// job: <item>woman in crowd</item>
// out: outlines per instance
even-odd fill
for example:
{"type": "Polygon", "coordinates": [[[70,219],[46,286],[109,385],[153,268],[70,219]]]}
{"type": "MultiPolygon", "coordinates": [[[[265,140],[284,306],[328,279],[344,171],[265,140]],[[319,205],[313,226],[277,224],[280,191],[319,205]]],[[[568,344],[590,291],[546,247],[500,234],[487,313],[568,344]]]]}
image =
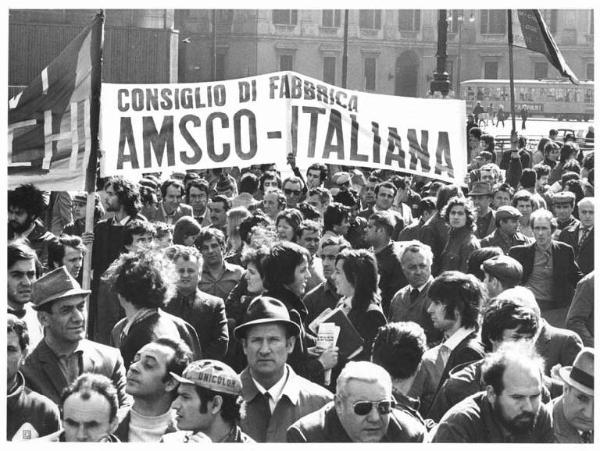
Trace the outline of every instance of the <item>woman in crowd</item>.
{"type": "Polygon", "coordinates": [[[196,239],[199,235],[201,231],[201,226],[192,216],[183,216],[175,222],[173,230],[173,244],[176,244],[188,246],[193,246],[196,239]]]}
{"type": "Polygon", "coordinates": [[[449,200],[442,213],[442,215],[450,228],[446,245],[443,250],[441,256],[441,264],[440,273],[449,270],[467,271],[467,262],[470,255],[473,250],[480,248],[479,240],[476,237],[474,232],[475,224],[475,215],[473,210],[467,199],[459,197],[454,197],[449,200]]]}
{"type": "Polygon", "coordinates": [[[334,275],[334,280],[338,294],[342,296],[340,302],[348,317],[364,340],[363,350],[353,360],[369,360],[373,341],[380,326],[385,325],[387,322],[380,304],[380,298],[377,285],[378,279],[377,264],[373,253],[363,249],[357,250],[346,249],[337,256],[334,275]]]}
{"type": "Polygon", "coordinates": [[[227,244],[226,261],[233,264],[241,265],[242,251],[243,243],[240,234],[240,225],[244,219],[251,216],[250,210],[243,206],[230,209],[227,213],[227,244]]]}
{"type": "Polygon", "coordinates": [[[298,232],[299,226],[303,219],[302,214],[297,209],[289,208],[282,211],[277,215],[275,223],[279,240],[285,241],[296,242],[298,237],[298,232]]]}

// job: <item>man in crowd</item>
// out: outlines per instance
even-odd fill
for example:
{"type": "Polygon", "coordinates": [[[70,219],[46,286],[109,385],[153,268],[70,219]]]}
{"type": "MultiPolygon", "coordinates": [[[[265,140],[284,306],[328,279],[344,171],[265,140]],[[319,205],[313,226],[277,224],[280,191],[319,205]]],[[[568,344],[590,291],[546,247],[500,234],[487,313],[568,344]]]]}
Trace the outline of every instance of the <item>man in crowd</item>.
{"type": "Polygon", "coordinates": [[[567,310],[571,302],[575,286],[582,275],[576,262],[572,247],[561,242],[553,241],[552,235],[556,229],[556,220],[548,210],[537,210],[531,214],[531,225],[535,238],[535,243],[526,245],[516,246],[510,249],[509,255],[521,263],[523,270],[522,284],[532,291],[542,312],[542,316],[552,325],[563,325],[567,310]]]}
{"type": "Polygon", "coordinates": [[[28,387],[46,396],[58,404],[63,389],[68,386],[84,372],[93,372],[109,377],[117,391],[119,406],[124,407],[130,405],[130,399],[125,392],[126,380],[122,357],[116,349],[85,339],[86,300],[90,291],[81,289],[77,282],[63,266],[44,275],[33,284],[32,301],[38,313],[38,318],[44,329],[44,337],[27,358],[22,368],[28,387]]]}
{"type": "Polygon", "coordinates": [[[20,238],[26,238],[29,242],[30,247],[35,251],[43,267],[47,269],[48,251],[49,244],[57,241],[57,239],[44,225],[41,218],[47,206],[43,193],[36,187],[32,183],[18,186],[15,190],[8,191],[8,240],[12,240],[20,238]]]}
{"type": "Polygon", "coordinates": [[[300,224],[298,230],[298,244],[306,249],[310,255],[309,269],[310,273],[310,277],[307,283],[305,290],[307,292],[324,282],[323,267],[321,259],[317,254],[318,249],[321,236],[321,232],[322,228],[320,224],[314,221],[305,219],[300,224]]]}
{"type": "Polygon", "coordinates": [[[32,287],[41,269],[38,270],[39,263],[35,251],[21,240],[16,240],[7,245],[7,312],[23,320],[28,329],[30,347],[34,348],[43,336],[43,331],[37,318],[37,315],[31,303],[32,287]]]}
{"type": "Polygon", "coordinates": [[[543,382],[543,361],[529,345],[517,343],[507,343],[497,351],[487,356],[483,364],[482,377],[487,391],[477,393],[465,399],[450,409],[441,420],[433,435],[432,442],[491,443],[553,443],[553,436],[550,412],[541,401],[543,382]]]}
{"type": "Polygon", "coordinates": [[[60,442],[120,442],[113,434],[118,424],[117,410],[118,406],[117,392],[110,379],[100,374],[86,373],[80,376],[64,390],[61,398],[62,430],[45,437],[45,441],[60,442]]]}
{"type": "Polygon", "coordinates": [[[320,241],[318,254],[322,262],[323,274],[325,280],[307,293],[302,300],[308,312],[305,323],[308,325],[324,311],[328,308],[334,309],[338,303],[340,297],[337,292],[333,278],[335,270],[335,260],[341,251],[345,249],[350,248],[350,244],[341,236],[332,236],[323,239],[320,241]]]}
{"type": "Polygon", "coordinates": [[[83,262],[83,258],[87,250],[80,237],[68,235],[61,235],[57,242],[53,242],[49,247],[49,252],[48,265],[50,269],[54,269],[60,266],[65,266],[69,273],[76,279],[78,279],[83,262]]]}
{"type": "Polygon", "coordinates": [[[201,291],[220,298],[225,299],[240,280],[244,272],[243,268],[237,265],[229,263],[224,260],[225,244],[225,237],[221,230],[210,227],[202,230],[196,241],[195,245],[200,251],[203,261],[201,277],[198,285],[201,291]]]}
{"type": "Polygon", "coordinates": [[[25,384],[25,380],[20,370],[28,352],[29,340],[27,324],[10,313],[7,318],[7,408],[9,413],[7,417],[7,441],[20,441],[33,439],[53,433],[60,429],[60,417],[58,406],[46,397],[29,389],[25,384]]]}
{"type": "Polygon", "coordinates": [[[313,163],[307,168],[306,177],[306,186],[309,191],[315,188],[321,188],[323,187],[328,175],[328,169],[326,165],[319,163],[313,163]]]}
{"type": "Polygon", "coordinates": [[[412,398],[408,395],[427,347],[425,332],[422,327],[411,321],[406,322],[391,322],[380,328],[373,343],[372,362],[381,366],[388,372],[392,379],[392,393],[400,408],[408,412],[420,421],[423,421],[419,411],[420,404],[418,399],[412,398]]]}
{"type": "Polygon", "coordinates": [[[232,199],[232,208],[234,208],[242,206],[250,209],[256,202],[255,196],[258,191],[258,185],[259,181],[257,176],[250,172],[246,172],[241,176],[239,186],[239,194],[232,199]]]}
{"type": "Polygon", "coordinates": [[[398,237],[398,241],[406,241],[419,240],[421,237],[421,231],[426,221],[434,215],[436,211],[435,204],[436,199],[433,197],[425,197],[418,202],[417,211],[414,213],[418,220],[403,228],[398,237]]]}
{"type": "Polygon", "coordinates": [[[401,254],[401,247],[399,243],[392,240],[397,218],[389,210],[373,213],[369,218],[365,233],[365,241],[372,246],[377,262],[379,276],[379,281],[378,285],[381,291],[382,303],[382,307],[385,314],[388,315],[391,301],[395,294],[402,288],[407,285],[407,281],[402,269],[400,254],[401,254]]]}
{"type": "Polygon", "coordinates": [[[262,207],[266,215],[274,222],[276,221],[277,215],[287,207],[287,201],[285,196],[281,190],[274,188],[265,193],[263,199],[262,203],[262,207]]]}
{"type": "Polygon", "coordinates": [[[519,232],[519,218],[522,216],[519,210],[511,206],[502,206],[497,209],[495,213],[495,224],[496,228],[493,232],[482,239],[480,243],[481,247],[486,247],[495,246],[500,247],[507,255],[512,246],[531,244],[533,240],[519,232]]]}
{"type": "Polygon", "coordinates": [[[342,236],[346,236],[348,232],[350,224],[349,219],[349,209],[343,204],[337,202],[333,202],[327,206],[323,214],[323,237],[342,236]]]}
{"type": "Polygon", "coordinates": [[[301,201],[303,196],[304,184],[301,178],[295,176],[291,176],[284,180],[282,186],[282,190],[286,198],[288,208],[296,208],[297,204],[301,201]]]}
{"type": "Polygon", "coordinates": [[[193,216],[194,212],[192,207],[181,202],[185,193],[185,189],[182,183],[178,180],[172,179],[167,179],[160,187],[162,198],[162,202],[158,203],[151,211],[147,211],[147,219],[152,222],[160,221],[169,224],[175,224],[180,217],[185,216],[193,216]]]}
{"type": "Polygon", "coordinates": [[[200,276],[202,272],[203,261],[199,251],[193,247],[175,245],[168,248],[165,252],[166,257],[174,263],[178,278],[176,285],[176,295],[166,304],[165,311],[189,322],[197,332],[201,347],[203,356],[208,358],[222,360],[226,353],[229,340],[227,326],[227,321],[223,299],[201,291],[198,287],[200,276]]]}
{"type": "Polygon", "coordinates": [[[491,186],[483,181],[481,182],[475,182],[468,194],[475,208],[476,216],[476,229],[475,233],[477,238],[481,239],[487,236],[493,232],[495,228],[495,212],[490,207],[492,200],[492,195],[491,186]]]}
{"type": "Polygon", "coordinates": [[[565,243],[571,245],[575,254],[576,261],[583,274],[585,275],[594,270],[594,197],[585,197],[579,201],[577,205],[580,223],[571,225],[564,228],[560,233],[557,240],[565,243]]]}
{"type": "Polygon", "coordinates": [[[484,274],[484,281],[488,294],[488,299],[491,300],[504,291],[508,289],[513,288],[519,284],[522,278],[523,269],[521,264],[511,257],[505,255],[501,255],[487,259],[482,263],[481,268],[484,274]]]}
{"type": "Polygon", "coordinates": [[[196,179],[190,181],[186,186],[186,203],[192,207],[193,211],[193,217],[197,220],[199,224],[204,225],[208,224],[209,215],[207,215],[207,207],[209,196],[209,186],[207,181],[203,179],[196,179]]]}
{"type": "Polygon", "coordinates": [[[367,178],[366,182],[361,189],[360,194],[361,204],[363,208],[367,209],[371,209],[375,203],[375,191],[377,184],[381,183],[381,179],[373,175],[372,175],[367,178]]]}
{"type": "Polygon", "coordinates": [[[593,443],[594,421],[594,348],[584,348],[577,356],[572,366],[560,368],[558,373],[564,384],[563,395],[553,401],[552,410],[553,427],[555,441],[559,443],[593,443]]]}
{"type": "Polygon", "coordinates": [[[287,308],[279,301],[273,298],[262,296],[253,300],[246,313],[245,322],[235,328],[235,336],[242,342],[244,353],[247,357],[248,365],[240,375],[246,415],[241,424],[242,430],[257,442],[284,442],[287,428],[297,420],[312,412],[316,411],[332,399],[332,394],[323,388],[297,375],[286,362],[293,350],[300,331],[299,326],[291,320],[287,308]]]}
{"type": "Polygon", "coordinates": [[[176,430],[171,405],[177,395],[178,382],[172,374],[180,375],[193,358],[190,348],[181,340],[176,340],[165,337],[161,337],[143,346],[136,354],[127,372],[127,379],[126,392],[133,397],[133,404],[124,419],[120,422],[115,434],[121,442],[159,442],[163,435],[176,430]]]}
{"type": "Polygon", "coordinates": [[[429,287],[428,294],[432,302],[428,308],[434,327],[444,334],[445,341],[426,352],[409,395],[421,399],[421,413],[427,413],[436,392],[446,379],[453,368],[460,364],[483,358],[484,353],[483,346],[478,336],[478,310],[484,299],[484,288],[481,282],[472,275],[461,273],[457,271],[446,271],[436,278],[429,287]]]}
{"type": "Polygon", "coordinates": [[[395,402],[392,396],[392,382],[389,374],[380,366],[370,362],[348,362],[338,377],[335,399],[317,411],[306,416],[293,424],[287,431],[287,442],[360,442],[364,443],[389,442],[423,442],[425,431],[424,426],[406,412],[395,408],[395,402]]]}
{"type": "Polygon", "coordinates": [[[585,346],[594,347],[594,271],[592,271],[578,282],[572,302],[567,314],[566,323],[566,328],[575,332],[580,336],[585,346]]]}
{"type": "Polygon", "coordinates": [[[323,187],[316,187],[308,190],[307,195],[307,202],[318,210],[322,220],[325,211],[332,201],[331,194],[329,190],[323,187]]]}
{"type": "Polygon", "coordinates": [[[399,257],[404,275],[408,281],[408,285],[398,290],[391,301],[389,317],[391,322],[402,321],[412,321],[418,324],[424,329],[427,339],[427,343],[431,346],[438,344],[442,337],[442,332],[434,327],[428,310],[431,302],[427,292],[433,281],[431,274],[431,268],[433,257],[430,247],[418,241],[405,242],[400,252],[399,257]]]}
{"type": "Polygon", "coordinates": [[[210,219],[210,223],[209,227],[220,230],[225,237],[227,234],[227,213],[231,208],[231,201],[229,198],[222,195],[217,195],[212,197],[208,205],[210,219]]]}
{"type": "Polygon", "coordinates": [[[562,191],[555,194],[552,198],[552,209],[556,219],[557,225],[557,229],[553,236],[554,239],[558,238],[560,232],[569,227],[575,227],[579,225],[579,220],[573,216],[573,213],[575,205],[575,194],[570,191],[562,191]]]}
{"type": "Polygon", "coordinates": [[[164,438],[165,442],[169,443],[175,440],[182,442],[191,442],[196,441],[198,436],[207,436],[212,442],[221,443],[249,443],[255,441],[242,431],[239,425],[240,419],[240,407],[238,399],[242,389],[240,378],[231,367],[221,362],[214,360],[199,360],[189,364],[182,375],[171,373],[172,377],[179,381],[178,395],[172,405],[177,414],[177,424],[179,429],[184,432],[174,433],[172,438],[168,436],[164,438]]]}
{"type": "Polygon", "coordinates": [[[375,187],[375,202],[373,206],[361,211],[358,215],[368,220],[371,216],[374,213],[382,211],[389,211],[394,216],[396,220],[391,237],[392,240],[397,240],[400,233],[405,225],[404,221],[399,213],[391,209],[394,200],[397,193],[397,188],[392,182],[382,182],[375,187]]]}

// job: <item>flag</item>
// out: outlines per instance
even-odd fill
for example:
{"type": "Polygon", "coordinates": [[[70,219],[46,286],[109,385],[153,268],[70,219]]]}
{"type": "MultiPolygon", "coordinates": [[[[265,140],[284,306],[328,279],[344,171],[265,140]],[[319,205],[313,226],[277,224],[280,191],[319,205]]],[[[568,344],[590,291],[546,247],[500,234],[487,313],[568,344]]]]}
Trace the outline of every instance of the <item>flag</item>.
{"type": "Polygon", "coordinates": [[[99,56],[102,39],[103,15],[99,14],[21,93],[9,100],[8,121],[8,189],[23,183],[33,183],[41,189],[50,190],[84,190],[86,173],[92,150],[92,128],[96,134],[97,125],[92,124],[92,117],[97,123],[97,115],[91,114],[92,96],[99,96],[100,75],[99,56]]]}
{"type": "Polygon", "coordinates": [[[535,9],[533,10],[516,10],[516,19],[520,26],[518,27],[513,27],[513,45],[516,47],[522,47],[545,55],[550,63],[559,71],[561,75],[567,77],[575,84],[579,84],[579,81],[574,73],[567,64],[543,19],[540,10],[535,9]]]}

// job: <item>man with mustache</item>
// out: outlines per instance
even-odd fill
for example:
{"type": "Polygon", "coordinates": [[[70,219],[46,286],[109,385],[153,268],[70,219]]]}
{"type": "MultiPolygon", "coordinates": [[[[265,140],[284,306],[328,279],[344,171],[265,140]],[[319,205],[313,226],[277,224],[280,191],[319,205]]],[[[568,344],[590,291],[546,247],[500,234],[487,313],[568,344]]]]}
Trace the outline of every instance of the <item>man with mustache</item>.
{"type": "Polygon", "coordinates": [[[550,411],[541,401],[543,381],[543,360],[534,350],[532,345],[525,343],[506,343],[497,351],[486,356],[482,369],[482,376],[486,389],[469,397],[452,407],[442,418],[432,437],[432,442],[458,443],[550,443],[554,440],[550,411]]]}

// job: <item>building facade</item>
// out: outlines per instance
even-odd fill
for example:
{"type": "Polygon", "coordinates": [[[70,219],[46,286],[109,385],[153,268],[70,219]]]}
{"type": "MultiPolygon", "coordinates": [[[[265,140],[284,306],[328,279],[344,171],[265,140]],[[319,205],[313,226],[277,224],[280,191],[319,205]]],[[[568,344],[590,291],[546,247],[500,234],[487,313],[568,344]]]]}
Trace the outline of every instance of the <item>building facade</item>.
{"type": "MultiPolygon", "coordinates": [[[[106,82],[194,82],[237,78],[283,70],[292,70],[341,86],[344,24],[344,10],[166,10],[107,10],[103,77],[106,82]]],[[[427,96],[436,62],[438,10],[349,10],[348,15],[348,39],[347,88],[384,94],[423,97],[427,96]]],[[[508,78],[509,69],[506,18],[506,10],[448,10],[447,68],[454,90],[462,80],[485,78],[508,78]]],[[[92,10],[10,10],[9,85],[26,85],[94,15],[92,10]]],[[[571,68],[581,80],[593,79],[594,57],[593,41],[594,29],[592,10],[542,10],[557,44],[571,68]]],[[[515,47],[515,79],[559,78],[559,74],[548,62],[544,55],[515,47]]]]}

